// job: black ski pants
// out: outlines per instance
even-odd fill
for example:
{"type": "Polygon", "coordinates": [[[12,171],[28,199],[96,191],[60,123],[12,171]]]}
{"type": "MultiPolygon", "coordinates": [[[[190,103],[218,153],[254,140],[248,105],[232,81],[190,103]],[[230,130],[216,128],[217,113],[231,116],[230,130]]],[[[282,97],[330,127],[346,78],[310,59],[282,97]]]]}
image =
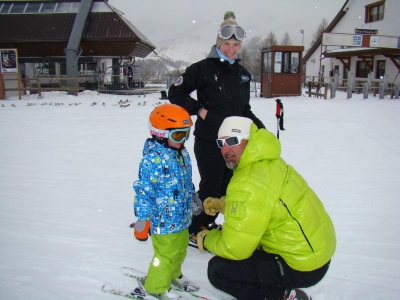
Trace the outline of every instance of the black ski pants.
{"type": "MultiPolygon", "coordinates": [[[[216,141],[207,141],[196,137],[194,144],[194,151],[200,176],[199,191],[199,198],[203,201],[208,197],[213,197],[220,198],[221,196],[225,196],[227,186],[233,174],[232,170],[228,169],[222,156],[220,148],[217,145],[216,141]]],[[[201,231],[201,225],[205,226],[209,224],[214,223],[217,216],[209,216],[202,212],[199,216],[193,217],[192,222],[189,228],[189,233],[196,233],[201,231]]]]}
{"type": "Polygon", "coordinates": [[[280,256],[267,253],[261,250],[256,250],[251,257],[245,260],[236,261],[226,259],[216,256],[211,259],[208,264],[208,278],[213,286],[235,297],[240,300],[245,299],[253,300],[258,299],[268,300],[283,299],[285,289],[300,288],[304,288],[312,286],[318,283],[325,275],[329,267],[330,262],[316,270],[308,272],[297,271],[290,268],[280,256]]]}

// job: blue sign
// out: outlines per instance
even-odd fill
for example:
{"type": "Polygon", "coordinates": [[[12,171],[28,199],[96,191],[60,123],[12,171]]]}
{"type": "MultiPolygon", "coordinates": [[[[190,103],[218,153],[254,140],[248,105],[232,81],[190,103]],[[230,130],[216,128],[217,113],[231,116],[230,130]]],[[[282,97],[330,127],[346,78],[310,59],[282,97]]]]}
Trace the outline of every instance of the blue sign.
{"type": "Polygon", "coordinates": [[[400,48],[400,38],[398,38],[398,43],[397,48],[400,48]]]}
{"type": "Polygon", "coordinates": [[[354,35],[353,38],[353,45],[356,46],[361,46],[362,44],[362,35],[354,35]]]}

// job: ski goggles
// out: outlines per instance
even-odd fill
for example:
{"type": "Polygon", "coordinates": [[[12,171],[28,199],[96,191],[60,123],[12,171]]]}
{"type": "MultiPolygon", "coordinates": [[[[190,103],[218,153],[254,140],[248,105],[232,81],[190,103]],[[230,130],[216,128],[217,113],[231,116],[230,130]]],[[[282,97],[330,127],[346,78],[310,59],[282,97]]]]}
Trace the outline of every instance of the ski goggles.
{"type": "Polygon", "coordinates": [[[223,148],[224,144],[225,143],[226,143],[228,147],[236,146],[236,145],[240,144],[243,139],[248,139],[250,136],[250,134],[248,134],[244,135],[234,136],[222,139],[217,139],[216,141],[219,148],[223,148]]]}
{"type": "Polygon", "coordinates": [[[246,33],[242,27],[235,25],[227,25],[219,29],[218,34],[219,37],[226,40],[230,39],[234,35],[236,40],[240,41],[244,41],[246,37],[246,33]]]}
{"type": "Polygon", "coordinates": [[[180,143],[185,140],[185,141],[189,139],[191,127],[180,128],[163,130],[152,127],[149,123],[150,134],[162,138],[167,138],[176,143],[180,143]]]}
{"type": "Polygon", "coordinates": [[[180,128],[169,130],[168,137],[170,140],[176,143],[180,143],[185,140],[186,141],[188,140],[190,135],[190,131],[191,127],[186,127],[188,128],[180,128]]]}

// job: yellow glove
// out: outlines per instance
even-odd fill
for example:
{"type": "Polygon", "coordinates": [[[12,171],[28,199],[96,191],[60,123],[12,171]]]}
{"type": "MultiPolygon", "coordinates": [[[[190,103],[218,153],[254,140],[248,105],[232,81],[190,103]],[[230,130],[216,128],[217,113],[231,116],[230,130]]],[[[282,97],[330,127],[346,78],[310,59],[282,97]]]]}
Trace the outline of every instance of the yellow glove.
{"type": "Polygon", "coordinates": [[[203,252],[207,250],[204,247],[204,239],[206,235],[209,231],[208,230],[204,230],[200,232],[197,235],[197,245],[200,252],[203,252]]]}
{"type": "Polygon", "coordinates": [[[226,203],[225,198],[216,198],[208,197],[203,201],[204,212],[208,215],[214,216],[219,212],[223,214],[225,210],[225,207],[226,203]]]}

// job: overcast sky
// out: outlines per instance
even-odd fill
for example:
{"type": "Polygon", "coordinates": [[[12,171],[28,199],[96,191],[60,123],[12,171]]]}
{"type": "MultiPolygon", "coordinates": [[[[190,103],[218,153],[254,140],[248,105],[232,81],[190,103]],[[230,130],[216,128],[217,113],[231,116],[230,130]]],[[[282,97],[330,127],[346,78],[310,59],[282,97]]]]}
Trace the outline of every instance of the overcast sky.
{"type": "Polygon", "coordinates": [[[130,21],[155,45],[161,41],[172,38],[181,32],[193,30],[200,30],[205,34],[209,34],[213,39],[209,41],[215,41],[215,37],[223,18],[225,11],[230,10],[235,12],[237,23],[246,30],[248,39],[254,36],[265,36],[271,31],[275,32],[279,42],[287,30],[294,44],[301,45],[303,37],[299,30],[304,29],[304,45],[308,46],[320,22],[324,18],[330,23],[344,4],[346,0],[109,0],[110,4],[123,12],[126,18],[130,21]]]}

